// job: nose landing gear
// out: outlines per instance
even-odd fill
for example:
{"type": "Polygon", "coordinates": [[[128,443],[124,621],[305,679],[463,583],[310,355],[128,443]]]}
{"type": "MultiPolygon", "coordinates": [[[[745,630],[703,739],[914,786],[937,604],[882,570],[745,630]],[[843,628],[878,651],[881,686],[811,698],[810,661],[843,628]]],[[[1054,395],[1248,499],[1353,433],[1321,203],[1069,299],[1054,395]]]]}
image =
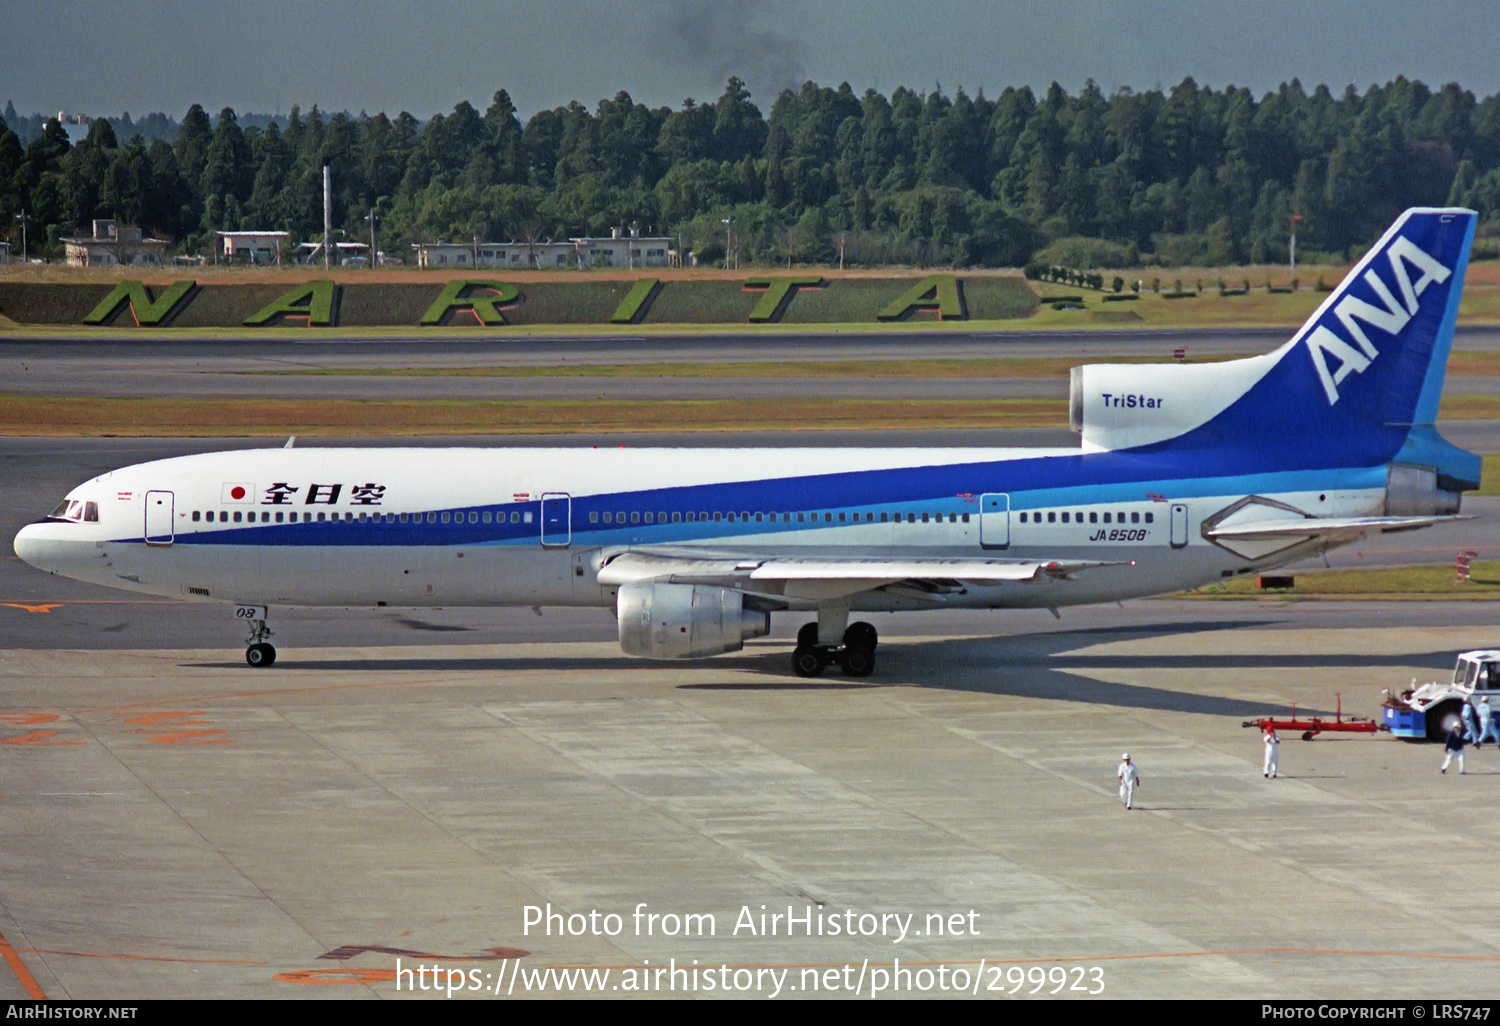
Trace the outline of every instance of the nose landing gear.
{"type": "Polygon", "coordinates": [[[237,607],[236,616],[249,624],[249,631],[246,641],[247,646],[246,659],[248,665],[255,668],[270,667],[276,660],[276,649],[266,641],[273,633],[267,625],[268,609],[264,607],[237,607]]]}

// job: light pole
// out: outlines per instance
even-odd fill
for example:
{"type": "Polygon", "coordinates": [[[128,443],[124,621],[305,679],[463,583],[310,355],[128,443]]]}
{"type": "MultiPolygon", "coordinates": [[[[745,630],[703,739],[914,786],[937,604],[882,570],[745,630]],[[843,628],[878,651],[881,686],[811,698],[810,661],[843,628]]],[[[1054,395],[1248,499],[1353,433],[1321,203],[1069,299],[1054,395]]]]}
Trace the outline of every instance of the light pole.
{"type": "Polygon", "coordinates": [[[726,250],[725,265],[726,269],[731,269],[732,249],[732,217],[728,217],[721,220],[726,226],[726,250]]]}
{"type": "Polygon", "coordinates": [[[23,236],[23,264],[28,263],[27,234],[27,226],[29,218],[27,213],[23,208],[21,212],[16,215],[16,219],[22,224],[23,236]]]}
{"type": "Polygon", "coordinates": [[[1290,227],[1289,250],[1289,262],[1291,275],[1295,278],[1295,247],[1297,222],[1303,219],[1303,215],[1293,215],[1289,217],[1290,227]]]}
{"type": "Polygon", "coordinates": [[[373,205],[366,216],[370,229],[369,268],[374,269],[376,265],[376,224],[378,217],[378,209],[373,205]]]}

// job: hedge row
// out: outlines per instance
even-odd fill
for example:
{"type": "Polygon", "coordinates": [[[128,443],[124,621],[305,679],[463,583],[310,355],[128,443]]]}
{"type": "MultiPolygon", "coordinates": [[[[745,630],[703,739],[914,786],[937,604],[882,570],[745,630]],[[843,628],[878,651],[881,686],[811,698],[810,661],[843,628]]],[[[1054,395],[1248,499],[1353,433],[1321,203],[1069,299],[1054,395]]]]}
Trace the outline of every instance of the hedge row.
{"type": "Polygon", "coordinates": [[[20,324],[49,325],[85,324],[117,327],[352,326],[612,324],[848,323],[921,319],[991,320],[1027,317],[1037,309],[1036,295],[1020,279],[997,277],[962,278],[941,273],[922,279],[826,279],[808,276],[762,276],[743,281],[662,282],[657,280],[510,285],[502,279],[473,279],[431,284],[335,284],[330,281],[308,281],[294,285],[199,285],[186,280],[145,285],[138,281],[123,281],[116,286],[0,283],[0,313],[20,324]]]}

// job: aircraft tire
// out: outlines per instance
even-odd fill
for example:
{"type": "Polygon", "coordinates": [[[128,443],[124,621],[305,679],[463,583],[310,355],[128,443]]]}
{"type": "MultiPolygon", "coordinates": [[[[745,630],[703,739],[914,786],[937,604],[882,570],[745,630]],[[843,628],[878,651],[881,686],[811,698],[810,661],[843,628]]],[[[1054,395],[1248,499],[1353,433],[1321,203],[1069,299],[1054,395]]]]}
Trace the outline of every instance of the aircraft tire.
{"type": "Polygon", "coordinates": [[[878,642],[878,634],[875,627],[870,623],[861,621],[851,624],[846,630],[843,637],[843,645],[849,649],[858,649],[871,653],[875,652],[878,642]]]}
{"type": "Polygon", "coordinates": [[[875,660],[873,650],[866,649],[861,647],[848,647],[844,653],[841,660],[843,670],[846,676],[862,678],[868,676],[873,672],[875,660]]]}
{"type": "Polygon", "coordinates": [[[814,621],[803,625],[799,630],[797,636],[797,648],[810,648],[818,644],[818,624],[814,621]]]}
{"type": "Polygon", "coordinates": [[[246,661],[251,667],[258,668],[270,667],[275,661],[276,656],[275,647],[267,643],[258,643],[248,647],[246,654],[246,661]]]}
{"type": "Polygon", "coordinates": [[[800,677],[817,677],[821,675],[826,665],[826,660],[823,654],[815,648],[800,645],[794,652],[792,658],[792,665],[794,673],[800,677]]]}

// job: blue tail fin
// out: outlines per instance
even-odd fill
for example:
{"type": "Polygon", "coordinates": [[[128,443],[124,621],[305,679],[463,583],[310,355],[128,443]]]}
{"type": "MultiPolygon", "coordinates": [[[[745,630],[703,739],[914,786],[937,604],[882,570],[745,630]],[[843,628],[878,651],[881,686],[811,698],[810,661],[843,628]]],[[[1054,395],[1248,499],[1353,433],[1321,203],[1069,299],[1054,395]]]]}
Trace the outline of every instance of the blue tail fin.
{"type": "MultiPolygon", "coordinates": [[[[1216,462],[1236,471],[1333,467],[1373,467],[1410,458],[1472,488],[1479,479],[1479,459],[1442,441],[1434,427],[1477,216],[1467,209],[1418,209],[1405,212],[1291,339],[1276,352],[1240,361],[1180,368],[1182,397],[1197,414],[1168,437],[1164,419],[1156,441],[1137,433],[1125,444],[1156,451],[1205,451],[1216,462]]],[[[1169,388],[1176,378],[1163,372],[1162,380],[1169,388]]]]}
{"type": "Polygon", "coordinates": [[[1414,209],[1404,213],[1320,307],[1289,344],[1293,350],[1304,346],[1320,392],[1330,408],[1343,404],[1346,413],[1372,423],[1386,426],[1433,425],[1436,416],[1477,216],[1470,210],[1414,209]]]}

